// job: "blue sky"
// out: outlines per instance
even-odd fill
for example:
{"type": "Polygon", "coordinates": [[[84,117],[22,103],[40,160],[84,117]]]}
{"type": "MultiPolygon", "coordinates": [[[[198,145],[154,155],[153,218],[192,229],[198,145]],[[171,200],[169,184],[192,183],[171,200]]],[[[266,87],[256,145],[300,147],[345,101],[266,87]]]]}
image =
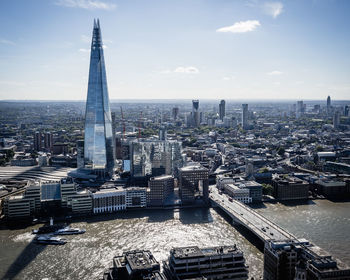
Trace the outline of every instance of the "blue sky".
{"type": "Polygon", "coordinates": [[[23,0],[0,0],[0,99],[86,100],[89,62],[89,50],[94,17],[100,19],[103,39],[105,46],[105,56],[110,99],[167,98],[214,99],[324,99],[329,95],[334,99],[350,99],[350,0],[296,0],[290,1],[228,0],[23,0]]]}

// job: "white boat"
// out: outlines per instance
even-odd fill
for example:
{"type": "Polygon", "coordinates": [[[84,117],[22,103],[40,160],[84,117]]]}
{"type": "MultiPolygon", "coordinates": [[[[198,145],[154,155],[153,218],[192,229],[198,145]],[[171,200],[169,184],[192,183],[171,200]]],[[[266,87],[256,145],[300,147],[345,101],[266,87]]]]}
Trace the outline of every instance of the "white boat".
{"type": "Polygon", "coordinates": [[[55,234],[53,235],[68,235],[81,234],[85,233],[85,230],[83,229],[67,227],[64,228],[60,229],[59,229],[53,233],[55,234]]]}
{"type": "Polygon", "coordinates": [[[50,235],[42,235],[35,238],[35,242],[39,244],[57,245],[62,245],[66,243],[67,241],[64,239],[56,236],[50,235]]]}

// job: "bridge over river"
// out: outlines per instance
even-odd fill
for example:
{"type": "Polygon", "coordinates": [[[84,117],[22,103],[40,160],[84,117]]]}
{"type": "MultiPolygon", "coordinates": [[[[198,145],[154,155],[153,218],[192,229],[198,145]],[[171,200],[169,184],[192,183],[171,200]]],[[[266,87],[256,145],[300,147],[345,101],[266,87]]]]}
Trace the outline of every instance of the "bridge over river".
{"type": "Polygon", "coordinates": [[[242,225],[255,234],[258,238],[264,242],[271,240],[297,240],[297,238],[276,224],[266,218],[241,202],[234,200],[230,201],[228,196],[224,194],[219,194],[218,190],[214,185],[210,189],[209,197],[213,207],[218,207],[231,217],[235,223],[242,225]]]}

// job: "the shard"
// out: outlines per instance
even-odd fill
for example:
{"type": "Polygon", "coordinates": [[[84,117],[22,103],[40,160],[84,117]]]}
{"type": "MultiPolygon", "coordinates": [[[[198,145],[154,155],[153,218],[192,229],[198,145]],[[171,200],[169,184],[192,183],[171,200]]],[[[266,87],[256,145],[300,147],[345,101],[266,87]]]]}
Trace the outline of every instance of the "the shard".
{"type": "Polygon", "coordinates": [[[91,48],[89,75],[87,98],[86,104],[85,121],[84,152],[84,160],[85,168],[92,169],[93,172],[99,174],[107,173],[112,174],[114,166],[114,150],[112,128],[112,121],[108,94],[106,74],[101,33],[99,20],[94,20],[91,48]]]}

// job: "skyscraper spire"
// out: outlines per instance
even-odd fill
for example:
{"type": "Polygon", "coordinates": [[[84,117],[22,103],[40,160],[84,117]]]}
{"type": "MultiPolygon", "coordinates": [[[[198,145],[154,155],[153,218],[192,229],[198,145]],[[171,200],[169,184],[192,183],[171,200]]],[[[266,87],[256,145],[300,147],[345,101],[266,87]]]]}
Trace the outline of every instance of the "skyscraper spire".
{"type": "Polygon", "coordinates": [[[84,155],[85,167],[94,170],[112,172],[114,167],[114,151],[111,116],[108,92],[105,66],[100,26],[99,19],[94,20],[94,25],[92,37],[90,61],[89,77],[87,99],[86,105],[85,120],[84,151],[84,155]]]}

